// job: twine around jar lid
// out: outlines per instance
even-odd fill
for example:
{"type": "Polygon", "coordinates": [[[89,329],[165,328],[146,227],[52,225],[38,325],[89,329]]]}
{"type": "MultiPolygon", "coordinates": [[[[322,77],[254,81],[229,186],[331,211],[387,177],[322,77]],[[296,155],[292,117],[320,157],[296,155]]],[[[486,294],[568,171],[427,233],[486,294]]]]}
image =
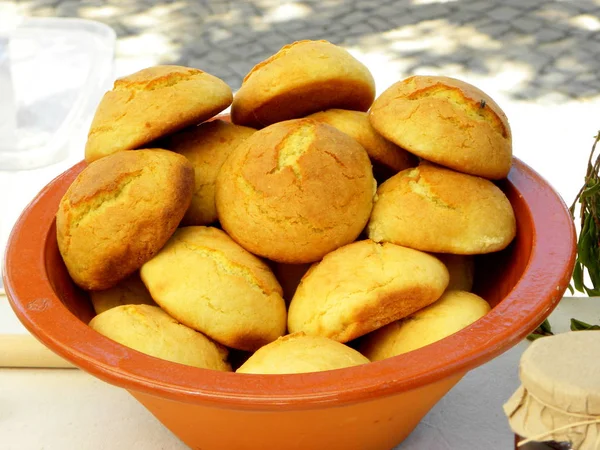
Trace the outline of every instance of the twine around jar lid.
{"type": "Polygon", "coordinates": [[[600,450],[600,331],[576,331],[543,338],[534,341],[521,357],[520,366],[520,377],[522,385],[503,407],[514,432],[526,438],[520,445],[533,441],[570,441],[574,450],[600,450]]]}

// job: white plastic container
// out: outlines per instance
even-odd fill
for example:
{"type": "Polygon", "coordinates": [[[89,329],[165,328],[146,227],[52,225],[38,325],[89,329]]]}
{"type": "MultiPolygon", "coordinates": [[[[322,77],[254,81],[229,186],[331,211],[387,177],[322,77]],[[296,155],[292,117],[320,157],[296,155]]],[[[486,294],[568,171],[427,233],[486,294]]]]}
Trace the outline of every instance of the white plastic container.
{"type": "Polygon", "coordinates": [[[21,211],[45,184],[66,169],[83,158],[86,136],[97,106],[103,94],[110,89],[114,80],[114,62],[116,34],[110,27],[95,21],[65,18],[23,18],[9,28],[0,29],[0,266],[2,266],[4,249],[11,229],[21,211]]]}
{"type": "Polygon", "coordinates": [[[7,32],[0,31],[0,170],[26,170],[45,166],[59,162],[68,156],[70,143],[85,134],[98,102],[113,78],[114,51],[116,36],[112,28],[97,22],[77,19],[27,18],[7,32]]]}

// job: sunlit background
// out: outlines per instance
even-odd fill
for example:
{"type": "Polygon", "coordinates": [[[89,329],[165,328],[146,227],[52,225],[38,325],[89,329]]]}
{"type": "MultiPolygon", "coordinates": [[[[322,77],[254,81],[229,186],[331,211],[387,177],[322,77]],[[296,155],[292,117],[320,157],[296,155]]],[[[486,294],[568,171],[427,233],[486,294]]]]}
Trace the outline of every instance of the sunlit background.
{"type": "Polygon", "coordinates": [[[482,88],[498,101],[508,114],[514,132],[515,154],[526,161],[535,161],[537,170],[550,179],[565,197],[573,197],[578,189],[573,183],[561,185],[565,172],[582,172],[593,137],[600,125],[600,0],[557,1],[537,0],[323,0],[311,1],[252,0],[246,1],[197,0],[160,1],[140,0],[80,1],[72,0],[0,1],[0,24],[20,15],[88,18],[111,25],[118,35],[116,66],[117,75],[124,75],[154,64],[169,63],[196,67],[222,78],[235,90],[253,65],[273,54],[284,45],[300,39],[325,39],[345,47],[369,66],[375,77],[379,93],[393,82],[412,74],[441,74],[461,78],[482,88]],[[540,153],[548,158],[533,158],[540,153]]]}
{"type": "Polygon", "coordinates": [[[516,99],[546,99],[558,102],[574,98],[589,98],[598,94],[600,81],[596,74],[600,66],[600,2],[596,0],[561,1],[533,0],[473,0],[451,1],[419,0],[333,0],[301,1],[262,0],[232,1],[182,0],[169,2],[148,0],[83,1],[71,0],[26,0],[5,3],[7,11],[34,16],[80,17],[101,21],[111,26],[118,34],[117,62],[119,72],[126,73],[157,63],[173,63],[198,67],[224,79],[235,89],[252,66],[277,51],[282,45],[301,39],[325,39],[352,49],[369,63],[380,79],[392,82],[398,77],[416,73],[440,73],[478,78],[493,77],[497,89],[516,99]]]}

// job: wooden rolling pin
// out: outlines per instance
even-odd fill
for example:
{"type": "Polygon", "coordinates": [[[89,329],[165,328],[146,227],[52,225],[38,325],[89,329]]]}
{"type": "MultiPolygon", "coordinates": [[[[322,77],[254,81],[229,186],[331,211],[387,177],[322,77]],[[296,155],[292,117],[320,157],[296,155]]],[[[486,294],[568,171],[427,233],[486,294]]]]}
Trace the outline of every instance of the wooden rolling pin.
{"type": "Polygon", "coordinates": [[[6,296],[0,291],[0,367],[19,368],[74,368],[75,366],[58,356],[48,349],[36,339],[21,325],[11,309],[6,296]]]}
{"type": "Polygon", "coordinates": [[[28,334],[0,334],[0,367],[21,368],[76,368],[75,366],[52,352],[43,345],[32,336],[28,334]]]}

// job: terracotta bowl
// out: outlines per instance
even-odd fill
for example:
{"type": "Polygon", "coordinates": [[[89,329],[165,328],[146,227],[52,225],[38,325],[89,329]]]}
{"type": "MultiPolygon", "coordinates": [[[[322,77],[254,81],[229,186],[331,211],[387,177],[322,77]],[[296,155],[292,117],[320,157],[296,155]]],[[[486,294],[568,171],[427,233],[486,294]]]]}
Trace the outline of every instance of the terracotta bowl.
{"type": "Polygon", "coordinates": [[[375,450],[392,448],[406,438],[427,412],[470,370],[501,354],[520,341],[549,315],[561,298],[570,279],[575,257],[575,230],[564,202],[542,178],[518,159],[507,179],[499,183],[515,209],[518,225],[517,237],[508,249],[499,253],[481,257],[477,264],[477,291],[494,306],[490,313],[464,330],[424,348],[386,360],[357,367],[319,373],[287,375],[248,375],[204,370],[156,359],[120,345],[100,335],[86,325],[94,314],[88,297],[71,282],[57,248],[54,217],[60,200],[67,188],[86,165],[82,161],[51,182],[25,210],[13,230],[6,253],[5,287],[11,304],[22,323],[44,344],[59,355],[100,379],[126,389],[190,448],[206,450],[225,449],[375,450]]]}

